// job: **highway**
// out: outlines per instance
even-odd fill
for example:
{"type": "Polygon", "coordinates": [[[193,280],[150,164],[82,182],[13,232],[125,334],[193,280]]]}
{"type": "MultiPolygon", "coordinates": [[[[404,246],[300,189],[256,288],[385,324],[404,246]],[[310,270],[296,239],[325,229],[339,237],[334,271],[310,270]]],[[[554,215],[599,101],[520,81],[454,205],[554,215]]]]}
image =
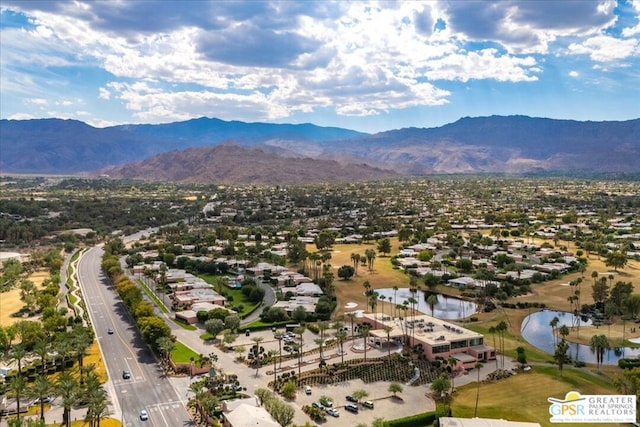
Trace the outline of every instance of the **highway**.
{"type": "Polygon", "coordinates": [[[88,250],[81,258],[78,265],[78,277],[86,304],[107,369],[109,381],[105,388],[111,393],[113,409],[112,417],[121,419],[125,426],[177,427],[194,425],[176,391],[169,380],[164,374],[155,357],[143,341],[133,319],[125,309],[117,294],[100,268],[103,252],[101,248],[95,247],[88,250]],[[145,421],[139,418],[141,409],[149,413],[149,419],[145,421]],[[132,374],[130,379],[123,379],[123,370],[127,370],[132,374]],[[107,333],[110,327],[114,333],[107,333]]]}

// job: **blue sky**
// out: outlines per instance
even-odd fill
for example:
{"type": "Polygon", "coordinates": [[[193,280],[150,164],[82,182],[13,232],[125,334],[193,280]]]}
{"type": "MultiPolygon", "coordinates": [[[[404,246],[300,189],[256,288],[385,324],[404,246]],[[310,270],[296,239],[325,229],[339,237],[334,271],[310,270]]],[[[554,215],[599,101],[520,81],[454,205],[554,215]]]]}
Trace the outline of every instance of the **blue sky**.
{"type": "Polygon", "coordinates": [[[437,127],[466,116],[522,115],[579,120],[626,120],[640,117],[640,0],[410,1],[194,1],[19,1],[3,0],[0,4],[0,117],[11,119],[55,117],[77,119],[98,127],[129,123],[166,123],[204,116],[253,122],[310,123],[373,132],[409,127],[437,127]]]}

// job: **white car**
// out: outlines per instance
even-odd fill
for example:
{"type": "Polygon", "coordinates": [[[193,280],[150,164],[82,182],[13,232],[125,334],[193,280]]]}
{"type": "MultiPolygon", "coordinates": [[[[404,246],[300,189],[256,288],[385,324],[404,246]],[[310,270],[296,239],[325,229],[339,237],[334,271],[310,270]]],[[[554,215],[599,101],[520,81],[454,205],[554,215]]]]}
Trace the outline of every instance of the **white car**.
{"type": "Polygon", "coordinates": [[[312,390],[310,386],[306,386],[305,389],[305,391],[306,395],[310,395],[312,394],[312,390]]]}
{"type": "Polygon", "coordinates": [[[327,408],[326,411],[328,414],[334,417],[339,417],[339,411],[337,409],[333,408],[327,408]]]}
{"type": "Polygon", "coordinates": [[[146,410],[142,410],[141,412],[140,410],[140,414],[139,416],[140,420],[145,421],[149,419],[149,416],[147,411],[146,410]]]}

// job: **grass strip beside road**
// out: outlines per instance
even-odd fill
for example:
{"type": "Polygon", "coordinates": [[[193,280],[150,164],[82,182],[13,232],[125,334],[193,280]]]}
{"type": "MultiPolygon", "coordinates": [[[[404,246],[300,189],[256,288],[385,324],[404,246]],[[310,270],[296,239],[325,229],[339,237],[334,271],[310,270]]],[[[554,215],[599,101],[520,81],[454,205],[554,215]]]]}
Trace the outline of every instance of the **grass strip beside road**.
{"type": "Polygon", "coordinates": [[[139,284],[143,289],[147,295],[147,296],[153,300],[163,313],[168,314],[169,314],[169,310],[165,305],[154,293],[151,289],[149,289],[145,282],[141,279],[137,279],[137,280],[139,284]]]}

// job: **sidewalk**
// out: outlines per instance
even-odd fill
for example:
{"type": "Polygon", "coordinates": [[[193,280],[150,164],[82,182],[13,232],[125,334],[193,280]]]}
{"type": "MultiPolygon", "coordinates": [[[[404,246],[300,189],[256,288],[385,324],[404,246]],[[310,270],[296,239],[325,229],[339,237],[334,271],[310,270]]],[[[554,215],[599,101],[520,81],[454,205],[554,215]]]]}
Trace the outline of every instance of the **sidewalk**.
{"type": "MultiPolygon", "coordinates": [[[[51,409],[44,412],[46,425],[62,425],[63,413],[63,408],[57,404],[59,399],[56,399],[51,406],[51,409]]],[[[82,420],[86,417],[86,408],[81,408],[73,409],[72,407],[71,414],[71,421],[82,420]]],[[[39,419],[40,415],[38,406],[38,413],[35,415],[21,415],[21,419],[39,419]]],[[[0,423],[0,427],[6,427],[8,426],[6,418],[3,417],[2,421],[0,423]]]]}

